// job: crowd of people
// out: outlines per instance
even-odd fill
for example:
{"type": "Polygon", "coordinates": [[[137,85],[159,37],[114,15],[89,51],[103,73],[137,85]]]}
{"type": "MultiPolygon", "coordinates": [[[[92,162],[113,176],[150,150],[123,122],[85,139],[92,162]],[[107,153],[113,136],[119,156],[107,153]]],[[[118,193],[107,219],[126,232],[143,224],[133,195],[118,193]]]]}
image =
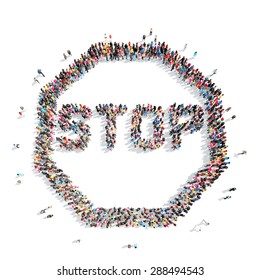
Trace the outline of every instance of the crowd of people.
{"type": "MultiPolygon", "coordinates": [[[[34,161],[35,169],[47,177],[53,189],[71,208],[79,217],[82,222],[91,227],[111,227],[115,226],[136,227],[167,227],[171,225],[175,226],[179,216],[184,216],[190,209],[194,202],[201,198],[201,194],[215,181],[228,166],[226,135],[224,120],[222,114],[224,110],[221,100],[222,92],[211,79],[204,76],[201,72],[176,50],[172,50],[165,42],[161,43],[156,41],[146,42],[131,44],[133,43],[101,42],[94,44],[77,59],[70,63],[67,69],[63,69],[53,80],[41,88],[37,112],[39,121],[37,127],[37,134],[35,144],[35,154],[34,161]],[[177,195],[170,201],[166,207],[152,208],[148,209],[144,207],[138,208],[94,208],[92,202],[78,188],[72,184],[70,177],[63,172],[52,158],[55,124],[57,105],[57,99],[77,81],[97,65],[101,61],[123,60],[140,60],[144,61],[155,60],[160,61],[172,71],[176,71],[184,82],[197,89],[199,94],[205,98],[205,107],[204,116],[200,107],[181,107],[177,109],[178,114],[172,110],[172,128],[173,144],[177,149],[180,145],[179,134],[183,131],[191,130],[190,132],[197,130],[203,125],[203,116],[206,121],[209,142],[210,162],[196,173],[192,181],[187,183],[177,195]],[[179,125],[177,117],[186,114],[194,114],[193,119],[187,124],[179,125]]],[[[162,144],[164,140],[162,114],[161,107],[139,106],[134,111],[132,132],[131,136],[136,145],[145,149],[152,149],[162,144]],[[156,143],[147,142],[140,138],[140,123],[144,114],[153,114],[157,116],[154,125],[154,137],[156,143]]],[[[76,147],[84,149],[87,145],[89,137],[88,126],[83,123],[75,125],[68,117],[77,112],[87,118],[91,113],[87,108],[77,111],[71,103],[70,107],[64,106],[59,113],[59,120],[64,129],[70,129],[79,134],[83,139],[80,143],[59,139],[60,144],[65,148],[76,147]]],[[[112,149],[115,142],[115,127],[116,108],[104,107],[98,107],[100,114],[106,114],[107,125],[106,129],[108,148],[112,149]]],[[[127,110],[122,107],[117,109],[117,113],[122,114],[127,110]]]]}
{"type": "Polygon", "coordinates": [[[142,105],[138,104],[140,105],[136,105],[136,108],[131,112],[133,113],[131,123],[131,141],[133,144],[135,149],[137,147],[141,148],[145,151],[148,149],[154,150],[159,148],[163,145],[165,141],[164,134],[164,127],[162,118],[164,115],[164,113],[161,106],[157,107],[150,104],[146,105],[148,106],[142,105]],[[141,137],[142,133],[141,130],[142,116],[146,116],[151,114],[154,118],[153,123],[153,139],[146,139],[141,137]]]}
{"type": "Polygon", "coordinates": [[[106,133],[105,138],[106,136],[106,141],[107,149],[111,150],[115,147],[116,141],[116,129],[117,131],[116,123],[116,119],[118,115],[124,115],[127,111],[127,106],[125,105],[120,104],[119,106],[115,105],[115,106],[111,103],[109,104],[105,104],[96,106],[96,109],[99,115],[107,117],[106,118],[106,124],[105,129],[106,133]]]}
{"type": "Polygon", "coordinates": [[[202,108],[200,106],[196,105],[189,105],[185,107],[182,103],[176,107],[176,103],[172,104],[174,105],[171,105],[168,111],[169,112],[170,126],[171,127],[170,134],[172,137],[172,148],[175,149],[179,149],[181,145],[182,140],[180,136],[184,133],[189,131],[191,134],[201,129],[203,125],[204,120],[203,117],[204,113],[202,108]],[[191,119],[186,121],[185,123],[179,123],[179,118],[185,116],[191,116],[189,115],[193,115],[191,119]]]}
{"type": "Polygon", "coordinates": [[[88,143],[90,139],[91,134],[89,129],[89,125],[82,121],[81,120],[77,122],[74,120],[71,121],[72,117],[76,115],[80,116],[84,119],[90,119],[92,113],[91,109],[81,104],[66,104],[68,105],[63,105],[61,110],[59,110],[58,115],[58,121],[60,128],[64,131],[72,131],[80,137],[76,139],[69,139],[66,137],[56,137],[56,139],[60,144],[61,150],[63,147],[69,150],[81,149],[83,150],[88,147],[88,143]]]}

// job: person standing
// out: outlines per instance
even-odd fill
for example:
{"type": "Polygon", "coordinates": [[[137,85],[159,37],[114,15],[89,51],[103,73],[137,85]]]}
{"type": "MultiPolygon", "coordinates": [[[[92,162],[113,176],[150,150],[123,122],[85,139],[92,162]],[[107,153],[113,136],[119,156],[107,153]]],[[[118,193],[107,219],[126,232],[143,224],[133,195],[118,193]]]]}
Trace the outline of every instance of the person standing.
{"type": "Polygon", "coordinates": [[[149,32],[150,36],[152,36],[153,31],[151,27],[150,29],[150,34],[149,32]]]}

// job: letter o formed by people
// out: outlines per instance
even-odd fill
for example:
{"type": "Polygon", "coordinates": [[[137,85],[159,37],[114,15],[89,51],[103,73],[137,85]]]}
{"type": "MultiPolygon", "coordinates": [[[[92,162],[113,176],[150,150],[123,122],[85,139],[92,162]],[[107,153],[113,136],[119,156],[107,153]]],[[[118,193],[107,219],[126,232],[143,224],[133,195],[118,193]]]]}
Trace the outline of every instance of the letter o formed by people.
{"type": "MultiPolygon", "coordinates": [[[[116,43],[112,44],[106,43],[102,45],[103,51],[97,52],[92,44],[87,53],[83,55],[67,70],[62,70],[58,76],[51,82],[45,85],[41,90],[37,107],[38,121],[36,141],[34,155],[34,166],[36,170],[45,176],[56,193],[71,206],[75,214],[79,216],[80,220],[89,227],[148,227],[156,228],[161,227],[175,226],[178,218],[188,212],[193,204],[201,197],[202,192],[207,190],[227,167],[226,156],[226,137],[221,97],[222,93],[209,79],[204,77],[198,70],[190,69],[190,64],[184,65],[184,58],[177,53],[169,54],[154,50],[145,52],[140,48],[135,53],[126,50],[130,47],[126,44],[120,45],[116,43]],[[64,125],[64,119],[69,116],[64,116],[57,111],[57,100],[63,94],[76,82],[90,71],[94,69],[100,60],[108,60],[123,59],[150,61],[161,59],[165,66],[178,73],[185,83],[196,89],[199,95],[205,98],[205,112],[199,107],[198,112],[203,115],[207,126],[210,160],[207,165],[196,172],[192,180],[184,185],[178,193],[162,207],[152,208],[115,208],[93,207],[92,200],[77,187],[73,186],[69,176],[60,169],[52,159],[55,125],[55,115],[59,116],[59,123],[64,125]],[[119,46],[114,56],[111,49],[115,46],[119,46]]],[[[177,124],[174,105],[169,110],[172,121],[171,128],[173,150],[180,144],[180,130],[183,126],[177,124]]],[[[69,127],[64,127],[65,132],[67,128],[76,131],[80,128],[84,133],[74,142],[80,146],[82,141],[86,147],[89,140],[89,128],[85,123],[73,124],[68,121],[69,127]]],[[[71,108],[71,114],[79,111],[87,120],[91,115],[91,111],[88,107],[80,110],[71,108]]],[[[189,123],[185,128],[198,129],[202,128],[189,123]]],[[[192,110],[195,108],[186,106],[181,112],[192,110]]],[[[60,143],[63,139],[56,138],[60,143]]]]}

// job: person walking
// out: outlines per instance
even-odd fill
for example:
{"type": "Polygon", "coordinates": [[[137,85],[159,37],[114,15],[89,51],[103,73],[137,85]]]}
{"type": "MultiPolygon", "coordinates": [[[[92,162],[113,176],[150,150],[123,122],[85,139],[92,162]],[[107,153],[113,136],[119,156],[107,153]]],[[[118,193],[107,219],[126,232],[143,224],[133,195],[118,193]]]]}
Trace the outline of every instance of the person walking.
{"type": "Polygon", "coordinates": [[[231,110],[231,107],[228,107],[228,108],[224,110],[227,112],[231,110]]]}
{"type": "Polygon", "coordinates": [[[185,47],[181,50],[180,51],[180,52],[184,52],[185,51],[187,47],[187,43],[183,46],[185,47]]]}
{"type": "Polygon", "coordinates": [[[237,154],[238,155],[246,155],[247,153],[247,151],[243,150],[243,151],[237,154]]]}
{"type": "Polygon", "coordinates": [[[72,56],[72,54],[70,50],[67,50],[67,54],[70,56],[72,56]]]}
{"type": "Polygon", "coordinates": [[[48,214],[46,218],[52,218],[53,216],[53,214],[49,214],[49,216],[48,214]]]}
{"type": "Polygon", "coordinates": [[[234,191],[237,189],[234,187],[232,188],[231,188],[227,191],[231,191],[229,192],[234,191]]]}
{"type": "Polygon", "coordinates": [[[35,84],[36,82],[40,84],[39,80],[35,77],[34,76],[34,80],[35,84]]]}
{"type": "Polygon", "coordinates": [[[154,29],[150,28],[150,34],[149,32],[150,36],[152,36],[153,30],[154,29]]]}
{"type": "Polygon", "coordinates": [[[39,214],[43,214],[49,209],[53,207],[51,206],[46,207],[48,208],[42,209],[39,213],[39,214]]]}
{"type": "Polygon", "coordinates": [[[232,196],[227,196],[223,198],[224,200],[232,198],[230,197],[232,196]]]}
{"type": "Polygon", "coordinates": [[[43,70],[39,69],[37,71],[40,76],[41,74],[44,78],[45,76],[42,71],[43,70]]]}
{"type": "Polygon", "coordinates": [[[217,73],[217,69],[214,69],[211,75],[208,76],[210,77],[214,75],[217,73]]]}

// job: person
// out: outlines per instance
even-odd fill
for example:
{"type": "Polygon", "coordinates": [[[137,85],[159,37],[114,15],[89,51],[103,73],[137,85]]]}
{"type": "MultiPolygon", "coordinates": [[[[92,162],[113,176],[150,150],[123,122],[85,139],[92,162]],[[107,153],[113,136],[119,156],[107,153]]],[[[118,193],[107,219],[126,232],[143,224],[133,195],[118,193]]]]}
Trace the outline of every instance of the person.
{"type": "Polygon", "coordinates": [[[66,61],[67,57],[65,53],[63,53],[63,56],[66,61]]]}
{"type": "Polygon", "coordinates": [[[23,105],[22,107],[21,105],[20,108],[23,112],[24,108],[23,105]]]}
{"type": "Polygon", "coordinates": [[[227,196],[222,199],[226,199],[224,200],[229,199],[232,198],[230,197],[232,196],[227,196]]]}
{"type": "Polygon", "coordinates": [[[146,35],[143,35],[143,42],[146,38],[146,35]]]}
{"type": "Polygon", "coordinates": [[[49,216],[48,214],[46,218],[52,218],[53,216],[53,214],[49,214],[49,216]]]}
{"type": "Polygon", "coordinates": [[[180,51],[184,52],[185,51],[187,47],[187,43],[183,46],[185,47],[181,50],[180,51]]]}
{"type": "Polygon", "coordinates": [[[16,148],[21,148],[19,146],[21,145],[19,144],[14,144],[12,145],[16,148]]]}
{"type": "Polygon", "coordinates": [[[152,36],[153,31],[151,27],[150,30],[150,36],[152,36]]]}
{"type": "Polygon", "coordinates": [[[207,226],[210,224],[203,219],[201,223],[202,224],[206,225],[207,226]]]}
{"type": "Polygon", "coordinates": [[[130,248],[132,247],[129,243],[127,247],[130,248]]]}
{"type": "Polygon", "coordinates": [[[105,42],[107,39],[107,34],[105,32],[104,36],[105,42]]]}
{"type": "Polygon", "coordinates": [[[43,209],[38,213],[41,214],[45,213],[48,209],[52,208],[52,206],[48,206],[47,208],[43,209]]]}
{"type": "Polygon", "coordinates": [[[24,175],[23,173],[17,173],[17,176],[20,177],[24,175]]]}
{"type": "Polygon", "coordinates": [[[229,192],[234,191],[237,189],[234,187],[231,188],[227,191],[231,191],[229,192]]]}
{"type": "Polygon", "coordinates": [[[232,109],[230,108],[232,107],[227,107],[229,108],[225,109],[226,113],[227,112],[232,109]]]}
{"type": "Polygon", "coordinates": [[[197,51],[195,51],[193,55],[194,59],[197,55],[197,51]]]}
{"type": "Polygon", "coordinates": [[[80,243],[82,241],[79,239],[75,240],[74,239],[73,243],[80,243]]]}
{"type": "Polygon", "coordinates": [[[35,84],[36,82],[40,84],[39,80],[35,77],[34,76],[34,80],[35,84]]]}
{"type": "Polygon", "coordinates": [[[112,41],[112,35],[110,33],[109,38],[109,40],[112,41]]]}
{"type": "Polygon", "coordinates": [[[44,78],[45,76],[42,71],[43,70],[39,69],[37,70],[38,74],[42,75],[44,78]]]}
{"type": "Polygon", "coordinates": [[[22,112],[20,110],[19,114],[21,118],[22,116],[22,112]]]}
{"type": "Polygon", "coordinates": [[[21,184],[21,180],[17,180],[17,183],[20,184],[21,184]]]}
{"type": "Polygon", "coordinates": [[[138,248],[137,244],[134,244],[133,246],[136,250],[138,248]]]}
{"type": "Polygon", "coordinates": [[[217,69],[214,69],[212,75],[211,73],[210,77],[216,74],[217,73],[217,69]]]}
{"type": "Polygon", "coordinates": [[[246,155],[247,153],[247,151],[243,150],[243,151],[237,154],[238,155],[246,155]]]}
{"type": "Polygon", "coordinates": [[[232,120],[236,118],[236,115],[234,115],[231,117],[231,121],[232,120]]]}
{"type": "Polygon", "coordinates": [[[72,54],[70,50],[67,50],[68,55],[71,56],[72,56],[72,54]]]}

